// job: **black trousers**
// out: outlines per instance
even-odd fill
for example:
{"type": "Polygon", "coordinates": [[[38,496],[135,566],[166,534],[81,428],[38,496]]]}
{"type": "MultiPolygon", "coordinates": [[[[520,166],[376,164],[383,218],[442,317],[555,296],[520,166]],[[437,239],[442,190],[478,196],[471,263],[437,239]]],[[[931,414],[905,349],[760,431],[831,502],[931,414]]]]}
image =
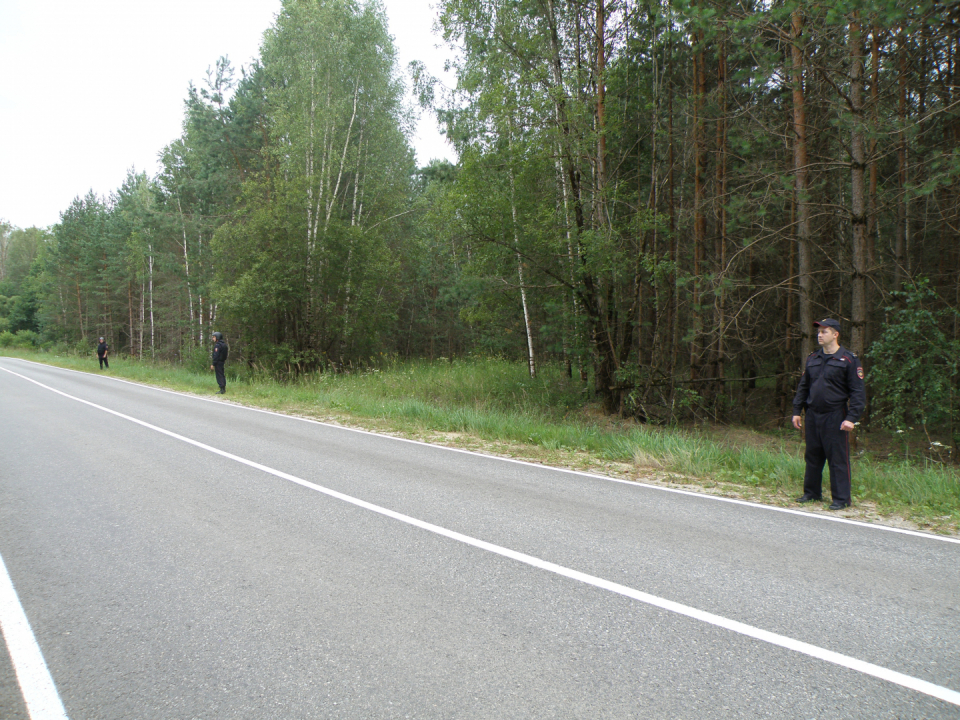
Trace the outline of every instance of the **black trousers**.
{"type": "Polygon", "coordinates": [[[100,365],[100,369],[106,368],[109,369],[108,356],[98,356],[99,363],[100,365]]]}
{"type": "Polygon", "coordinates": [[[846,417],[846,407],[825,413],[819,413],[811,409],[806,410],[806,468],[804,480],[804,493],[819,497],[822,492],[822,472],[825,461],[829,466],[832,500],[851,503],[851,478],[849,456],[849,433],[841,430],[840,426],[846,417]]]}
{"type": "Polygon", "coordinates": [[[221,390],[225,390],[226,385],[226,381],[224,371],[224,363],[220,362],[214,364],[215,371],[217,383],[220,389],[221,390]]]}

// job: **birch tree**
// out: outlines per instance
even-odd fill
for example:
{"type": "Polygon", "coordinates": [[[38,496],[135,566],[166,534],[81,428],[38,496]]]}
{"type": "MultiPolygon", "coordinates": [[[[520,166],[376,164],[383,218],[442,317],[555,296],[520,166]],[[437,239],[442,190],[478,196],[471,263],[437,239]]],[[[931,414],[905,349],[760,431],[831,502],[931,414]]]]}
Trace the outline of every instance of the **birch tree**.
{"type": "Polygon", "coordinates": [[[244,180],[240,213],[245,219],[222,228],[217,237],[217,251],[223,267],[224,295],[233,314],[272,332],[260,334],[260,352],[275,354],[292,368],[342,363],[362,346],[374,345],[379,323],[395,311],[382,305],[384,289],[395,261],[390,245],[409,196],[412,156],[405,138],[409,120],[395,66],[395,55],[382,6],[374,2],[363,5],[349,0],[290,0],[284,4],[274,27],[266,33],[262,53],[265,111],[269,134],[266,150],[275,172],[244,180]]]}

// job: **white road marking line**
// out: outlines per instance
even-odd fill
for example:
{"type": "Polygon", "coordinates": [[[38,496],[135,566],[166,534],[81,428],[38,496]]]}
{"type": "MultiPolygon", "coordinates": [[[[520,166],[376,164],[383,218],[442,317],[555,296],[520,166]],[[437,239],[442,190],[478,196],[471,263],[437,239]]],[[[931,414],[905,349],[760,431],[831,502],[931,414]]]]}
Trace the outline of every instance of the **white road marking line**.
{"type": "Polygon", "coordinates": [[[27,710],[31,720],[67,720],[67,715],[43,656],[18,597],[2,557],[0,555],[0,629],[5,640],[27,710]]]}
{"type": "Polygon", "coordinates": [[[960,692],[839,653],[643,592],[635,589],[453,531],[310,482],[295,476],[213,447],[135,418],[63,392],[5,368],[0,368],[27,381],[60,395],[126,420],[201,449],[358,507],[470,546],[561,576],[758,640],[890,682],[960,707],[960,692]]]}
{"type": "Polygon", "coordinates": [[[194,400],[219,404],[234,408],[322,426],[334,429],[355,433],[452,452],[470,455],[486,459],[517,464],[533,468],[546,469],[556,472],[675,494],[797,516],[808,519],[842,524],[960,545],[960,539],[907,529],[870,523],[837,516],[825,515],[692,491],[617,478],[581,471],[541,464],[415,440],[320,421],[309,418],[263,409],[167,389],[119,378],[54,366],[18,358],[12,359],[46,368],[114,381],[194,400]]]}

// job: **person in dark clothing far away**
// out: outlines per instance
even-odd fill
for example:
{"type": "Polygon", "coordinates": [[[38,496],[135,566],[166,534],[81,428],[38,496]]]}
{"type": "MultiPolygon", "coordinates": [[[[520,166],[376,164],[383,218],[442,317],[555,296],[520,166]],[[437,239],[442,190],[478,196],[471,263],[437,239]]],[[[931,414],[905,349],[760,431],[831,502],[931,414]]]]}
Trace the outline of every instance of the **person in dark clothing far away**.
{"type": "Polygon", "coordinates": [[[839,345],[840,323],[833,319],[826,319],[813,323],[818,330],[820,349],[809,355],[793,402],[794,410],[792,421],[795,429],[802,429],[801,413],[806,409],[806,465],[803,494],[797,501],[801,503],[821,500],[822,472],[825,460],[829,465],[832,500],[829,510],[838,510],[851,505],[851,481],[849,451],[849,436],[865,407],[864,372],[857,356],[839,345]]]}
{"type": "Polygon", "coordinates": [[[214,331],[213,335],[215,342],[213,346],[211,360],[211,369],[215,370],[217,382],[219,387],[219,394],[225,394],[226,381],[224,371],[224,364],[227,358],[228,352],[228,347],[222,338],[222,334],[214,331]]]}
{"type": "Polygon", "coordinates": [[[108,355],[109,353],[109,347],[104,337],[99,337],[99,343],[96,350],[101,371],[105,367],[109,369],[108,355]]]}

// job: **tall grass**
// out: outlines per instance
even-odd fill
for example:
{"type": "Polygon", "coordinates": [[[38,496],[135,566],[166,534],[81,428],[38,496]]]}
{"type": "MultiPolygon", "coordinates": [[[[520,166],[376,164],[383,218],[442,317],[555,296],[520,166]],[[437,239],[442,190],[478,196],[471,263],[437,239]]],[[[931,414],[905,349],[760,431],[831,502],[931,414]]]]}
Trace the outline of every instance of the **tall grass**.
{"type": "MultiPolygon", "coordinates": [[[[690,482],[718,482],[769,490],[783,502],[801,491],[804,466],[800,441],[755,433],[741,434],[737,441],[726,440],[706,429],[659,428],[609,419],[586,404],[582,386],[567,378],[559,366],[543,366],[532,380],[523,364],[488,358],[462,361],[383,361],[379,368],[345,374],[315,373],[282,380],[236,365],[228,367],[228,398],[260,407],[315,416],[349,416],[357,422],[372,421],[376,427],[412,434],[456,433],[476,440],[525,448],[550,463],[576,462],[581,466],[611,462],[632,466],[640,475],[651,470],[678,475],[690,482]]],[[[900,512],[940,528],[955,530],[960,518],[960,474],[955,467],[882,462],[863,457],[853,461],[855,499],[874,501],[881,512],[900,512]]],[[[194,368],[118,358],[111,361],[110,375],[189,392],[212,393],[216,388],[212,372],[199,372],[194,368]]],[[[7,350],[8,354],[97,373],[96,360],[7,350]]]]}

